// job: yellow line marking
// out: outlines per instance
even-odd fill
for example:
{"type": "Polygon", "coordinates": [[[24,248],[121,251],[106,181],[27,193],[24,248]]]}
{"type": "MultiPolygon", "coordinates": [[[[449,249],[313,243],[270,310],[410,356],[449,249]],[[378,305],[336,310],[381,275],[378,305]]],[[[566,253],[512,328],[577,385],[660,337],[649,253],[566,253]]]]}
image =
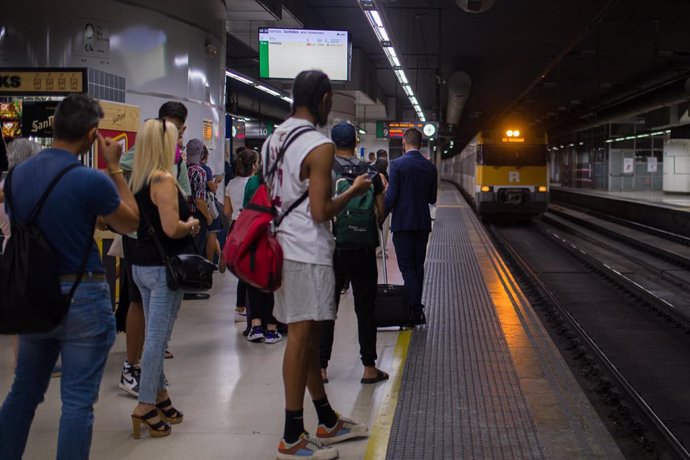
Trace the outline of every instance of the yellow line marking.
{"type": "Polygon", "coordinates": [[[388,393],[384,395],[374,424],[371,430],[367,447],[363,460],[378,460],[386,457],[389,440],[396,408],[398,402],[403,373],[408,351],[412,330],[400,331],[393,356],[393,364],[392,368],[396,370],[388,393]]]}

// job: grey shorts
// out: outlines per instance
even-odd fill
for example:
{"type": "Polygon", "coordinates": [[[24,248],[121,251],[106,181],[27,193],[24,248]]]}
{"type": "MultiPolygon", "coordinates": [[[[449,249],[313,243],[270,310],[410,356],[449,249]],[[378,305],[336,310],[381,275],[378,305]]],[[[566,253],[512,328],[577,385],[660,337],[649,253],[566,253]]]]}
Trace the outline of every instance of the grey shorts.
{"type": "Polygon", "coordinates": [[[320,321],[336,319],[335,296],[335,278],[332,266],[303,263],[289,260],[283,260],[283,276],[281,288],[275,292],[275,300],[274,315],[278,321],[288,324],[308,320],[320,321]]]}

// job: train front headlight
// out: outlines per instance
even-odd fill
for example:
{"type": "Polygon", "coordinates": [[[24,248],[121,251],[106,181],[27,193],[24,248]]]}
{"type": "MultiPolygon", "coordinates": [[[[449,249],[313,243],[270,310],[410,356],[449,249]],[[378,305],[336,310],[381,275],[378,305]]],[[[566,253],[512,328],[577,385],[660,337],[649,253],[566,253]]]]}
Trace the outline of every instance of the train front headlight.
{"type": "Polygon", "coordinates": [[[481,192],[490,192],[492,191],[492,187],[490,186],[481,186],[481,192]]]}
{"type": "Polygon", "coordinates": [[[539,186],[538,188],[538,192],[542,193],[546,193],[548,190],[549,189],[545,186],[539,186]]]}

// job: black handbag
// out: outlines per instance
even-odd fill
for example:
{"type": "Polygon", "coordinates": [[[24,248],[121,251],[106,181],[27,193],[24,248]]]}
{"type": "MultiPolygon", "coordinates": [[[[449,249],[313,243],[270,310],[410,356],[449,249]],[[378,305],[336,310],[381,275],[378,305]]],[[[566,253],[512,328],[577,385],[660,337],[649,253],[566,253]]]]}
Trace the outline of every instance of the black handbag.
{"type": "MultiPolygon", "coordinates": [[[[211,289],[213,282],[213,274],[217,266],[199,254],[181,254],[171,257],[167,255],[146,213],[142,209],[142,213],[147,222],[149,229],[148,231],[151,236],[158,251],[161,256],[166,267],[166,279],[168,288],[174,291],[181,290],[185,292],[203,292],[211,289]]],[[[193,239],[189,236],[193,249],[198,252],[193,239]]]]}

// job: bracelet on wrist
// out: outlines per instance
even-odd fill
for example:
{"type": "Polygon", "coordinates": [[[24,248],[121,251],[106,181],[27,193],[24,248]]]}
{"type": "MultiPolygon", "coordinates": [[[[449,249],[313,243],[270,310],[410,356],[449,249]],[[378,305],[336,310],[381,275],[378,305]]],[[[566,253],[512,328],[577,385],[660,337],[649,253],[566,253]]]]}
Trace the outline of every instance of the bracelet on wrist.
{"type": "Polygon", "coordinates": [[[117,174],[122,174],[124,172],[123,169],[119,168],[115,170],[109,170],[108,173],[109,175],[113,176],[117,174]]]}

